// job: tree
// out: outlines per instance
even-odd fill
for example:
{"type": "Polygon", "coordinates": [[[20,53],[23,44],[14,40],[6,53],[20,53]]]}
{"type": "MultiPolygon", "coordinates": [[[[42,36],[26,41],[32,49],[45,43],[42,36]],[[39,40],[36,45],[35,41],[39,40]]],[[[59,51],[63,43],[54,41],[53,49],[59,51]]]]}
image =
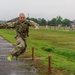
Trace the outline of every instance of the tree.
{"type": "Polygon", "coordinates": [[[57,25],[62,24],[62,17],[61,16],[57,16],[56,19],[56,23],[57,25]]]}
{"type": "Polygon", "coordinates": [[[38,24],[42,25],[41,24],[41,18],[38,18],[38,24]]]}
{"type": "Polygon", "coordinates": [[[64,19],[62,23],[64,25],[65,25],[69,26],[71,21],[68,19],[64,19]]]}
{"type": "Polygon", "coordinates": [[[36,19],[38,18],[31,18],[27,17],[28,20],[31,20],[41,25],[46,25],[47,23],[45,19],[43,17],[42,19],[40,18],[36,19]]]}
{"type": "Polygon", "coordinates": [[[51,25],[55,26],[60,24],[67,25],[69,26],[71,21],[69,19],[65,19],[63,20],[61,16],[57,16],[57,17],[52,19],[51,21],[49,20],[47,21],[43,18],[37,18],[39,19],[35,18],[31,18],[27,17],[28,20],[31,20],[39,24],[40,25],[44,26],[45,25],[51,25]]]}
{"type": "Polygon", "coordinates": [[[41,25],[46,25],[47,23],[45,19],[43,17],[41,20],[41,25]]]}
{"type": "Polygon", "coordinates": [[[51,21],[49,19],[47,22],[48,25],[51,25],[51,21]]]}
{"type": "Polygon", "coordinates": [[[38,20],[35,18],[31,18],[29,19],[35,22],[38,23],[38,20]]]}
{"type": "Polygon", "coordinates": [[[56,23],[56,18],[53,18],[51,21],[51,25],[54,25],[55,27],[56,23]]]}

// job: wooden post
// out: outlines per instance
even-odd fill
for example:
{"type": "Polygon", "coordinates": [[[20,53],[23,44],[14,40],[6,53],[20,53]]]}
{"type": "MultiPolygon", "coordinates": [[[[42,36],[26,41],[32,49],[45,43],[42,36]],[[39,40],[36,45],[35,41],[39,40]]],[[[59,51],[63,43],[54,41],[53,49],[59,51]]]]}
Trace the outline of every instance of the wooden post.
{"type": "Polygon", "coordinates": [[[34,47],[32,47],[32,60],[34,60],[34,47]]]}
{"type": "Polygon", "coordinates": [[[51,70],[51,57],[49,55],[48,60],[48,75],[50,74],[51,70]]]}

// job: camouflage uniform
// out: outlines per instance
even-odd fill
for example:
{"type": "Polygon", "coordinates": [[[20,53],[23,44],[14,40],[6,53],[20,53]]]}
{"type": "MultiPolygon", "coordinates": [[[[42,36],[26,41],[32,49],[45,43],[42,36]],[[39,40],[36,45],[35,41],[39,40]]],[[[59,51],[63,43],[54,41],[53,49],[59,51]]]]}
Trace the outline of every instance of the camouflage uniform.
{"type": "Polygon", "coordinates": [[[39,25],[35,23],[36,22],[30,21],[25,20],[22,24],[22,22],[18,22],[15,24],[16,28],[16,37],[15,37],[16,39],[16,43],[17,45],[15,49],[12,53],[12,56],[18,56],[25,52],[27,46],[26,42],[26,38],[28,35],[29,30],[29,26],[31,26],[35,27],[39,25]]]}
{"type": "MultiPolygon", "coordinates": [[[[16,38],[15,36],[16,40],[16,43],[17,45],[15,49],[12,53],[12,56],[18,56],[25,52],[27,46],[26,41],[26,39],[28,35],[29,30],[29,26],[33,26],[34,28],[40,25],[38,25],[38,24],[32,21],[25,20],[24,22],[18,22],[13,25],[13,27],[16,27],[16,38]]],[[[9,28],[11,26],[6,27],[9,28]]]]}

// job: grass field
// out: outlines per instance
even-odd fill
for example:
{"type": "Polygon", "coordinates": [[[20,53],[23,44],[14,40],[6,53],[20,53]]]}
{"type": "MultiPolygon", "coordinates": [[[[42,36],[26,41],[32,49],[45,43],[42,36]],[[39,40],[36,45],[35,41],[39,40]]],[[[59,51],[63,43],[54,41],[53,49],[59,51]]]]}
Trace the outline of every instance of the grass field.
{"type": "MultiPolygon", "coordinates": [[[[62,71],[64,73],[61,75],[75,75],[75,32],[66,31],[52,30],[47,30],[44,28],[38,29],[40,30],[35,30],[32,28],[30,28],[29,37],[27,39],[27,44],[28,44],[27,48],[27,52],[31,53],[31,48],[34,47],[35,49],[35,56],[38,57],[46,57],[43,59],[41,59],[41,62],[45,65],[46,65],[47,67],[48,63],[47,57],[50,55],[52,59],[52,64],[51,62],[52,68],[57,69],[62,71]]],[[[14,44],[16,44],[15,41],[14,37],[15,35],[15,30],[5,29],[0,29],[0,36],[4,37],[5,39],[14,44]]]]}

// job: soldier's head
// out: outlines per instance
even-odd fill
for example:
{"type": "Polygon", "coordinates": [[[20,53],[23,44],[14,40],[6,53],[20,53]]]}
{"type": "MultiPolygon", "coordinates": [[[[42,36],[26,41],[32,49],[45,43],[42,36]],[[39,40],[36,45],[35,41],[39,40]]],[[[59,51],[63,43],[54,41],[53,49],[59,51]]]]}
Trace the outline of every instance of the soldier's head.
{"type": "Polygon", "coordinates": [[[22,22],[26,19],[26,18],[24,14],[25,13],[20,13],[19,16],[19,21],[22,22]]]}

